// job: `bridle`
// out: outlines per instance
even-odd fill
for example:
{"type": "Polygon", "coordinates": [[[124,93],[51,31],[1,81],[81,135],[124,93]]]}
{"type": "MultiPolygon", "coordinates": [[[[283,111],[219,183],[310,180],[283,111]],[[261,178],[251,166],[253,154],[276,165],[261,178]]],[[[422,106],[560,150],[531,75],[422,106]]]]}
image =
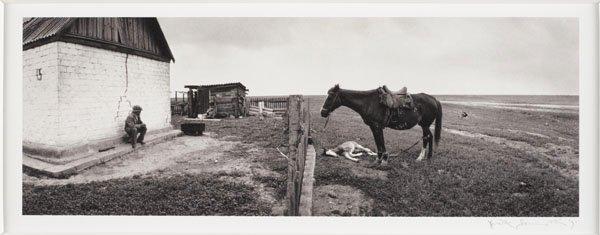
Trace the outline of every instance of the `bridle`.
{"type": "MultiPolygon", "coordinates": [[[[330,109],[323,108],[321,109],[329,113],[328,114],[328,115],[325,123],[323,129],[325,129],[329,121],[331,113],[329,110],[330,109]]],[[[331,105],[332,107],[334,103],[335,105],[335,103],[339,98],[338,99],[339,93],[339,91],[338,91],[336,92],[335,93],[335,97],[334,95],[333,99],[331,103],[331,105]]]]}

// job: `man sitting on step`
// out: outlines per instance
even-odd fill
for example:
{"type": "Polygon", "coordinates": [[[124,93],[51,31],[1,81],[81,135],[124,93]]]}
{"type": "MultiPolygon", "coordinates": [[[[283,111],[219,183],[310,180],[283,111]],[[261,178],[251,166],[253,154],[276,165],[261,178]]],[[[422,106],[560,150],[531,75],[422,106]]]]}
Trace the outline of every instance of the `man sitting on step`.
{"type": "Polygon", "coordinates": [[[130,143],[135,150],[136,146],[136,143],[145,144],[144,139],[147,130],[146,126],[142,121],[140,117],[140,112],[141,114],[142,108],[138,105],[134,105],[132,111],[126,119],[125,124],[125,130],[129,136],[130,143]],[[139,137],[137,136],[139,133],[139,137]]]}
{"type": "Polygon", "coordinates": [[[391,108],[411,108],[412,104],[412,100],[408,94],[406,86],[402,88],[398,91],[390,91],[385,84],[382,88],[382,89],[384,93],[382,99],[382,103],[387,106],[391,108]]]}

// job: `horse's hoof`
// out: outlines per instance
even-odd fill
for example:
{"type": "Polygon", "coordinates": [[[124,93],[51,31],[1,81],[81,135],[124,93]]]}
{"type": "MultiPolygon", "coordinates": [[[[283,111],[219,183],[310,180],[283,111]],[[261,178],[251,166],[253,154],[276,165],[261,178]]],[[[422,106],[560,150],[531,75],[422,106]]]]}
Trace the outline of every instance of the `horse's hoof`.
{"type": "Polygon", "coordinates": [[[382,167],[387,167],[388,165],[388,161],[382,161],[380,165],[382,167]]]}
{"type": "Polygon", "coordinates": [[[419,162],[420,162],[424,159],[421,158],[418,158],[414,161],[419,162]]]}

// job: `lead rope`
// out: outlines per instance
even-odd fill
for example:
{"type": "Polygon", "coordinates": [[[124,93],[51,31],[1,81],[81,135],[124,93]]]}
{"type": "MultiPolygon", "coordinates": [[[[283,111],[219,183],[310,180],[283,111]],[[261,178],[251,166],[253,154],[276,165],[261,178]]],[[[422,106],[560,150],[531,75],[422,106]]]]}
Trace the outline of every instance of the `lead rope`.
{"type": "Polygon", "coordinates": [[[329,119],[331,115],[331,113],[327,118],[325,123],[323,129],[325,129],[329,121],[329,119]]]}
{"type": "MultiPolygon", "coordinates": [[[[330,115],[331,117],[331,113],[330,111],[329,115],[328,115],[325,123],[323,129],[325,129],[329,121],[330,115]]],[[[339,93],[336,93],[334,98],[333,99],[332,103],[336,103],[334,102],[337,101],[339,98],[339,93]]]]}
{"type": "Polygon", "coordinates": [[[417,140],[414,144],[409,147],[402,150],[400,151],[403,152],[407,153],[407,151],[419,143],[421,140],[417,140]]]}

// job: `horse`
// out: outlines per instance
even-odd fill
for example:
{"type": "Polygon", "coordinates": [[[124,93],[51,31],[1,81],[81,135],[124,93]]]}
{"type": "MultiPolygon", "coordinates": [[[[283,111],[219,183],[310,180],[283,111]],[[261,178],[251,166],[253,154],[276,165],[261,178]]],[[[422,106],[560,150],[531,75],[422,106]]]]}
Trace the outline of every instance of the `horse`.
{"type": "Polygon", "coordinates": [[[343,156],[347,159],[356,162],[360,161],[355,157],[361,156],[363,155],[357,152],[362,152],[367,154],[368,155],[378,155],[369,149],[362,146],[356,142],[354,141],[348,141],[343,143],[332,149],[326,150],[324,148],[324,154],[328,156],[334,157],[338,157],[343,156]]]}
{"type": "Polygon", "coordinates": [[[422,129],[422,149],[416,161],[420,161],[432,157],[441,137],[442,121],[442,107],[440,102],[432,96],[424,93],[410,94],[412,101],[411,108],[402,107],[400,108],[391,108],[385,105],[382,101],[382,92],[381,88],[371,90],[361,91],[343,89],[337,84],[328,90],[328,95],[320,111],[322,117],[327,118],[335,110],[341,106],[347,107],[358,113],[361,117],[364,123],[369,126],[374,138],[377,149],[377,159],[375,164],[384,166],[388,164],[389,155],[386,150],[383,131],[386,127],[398,130],[405,130],[410,129],[418,124],[422,129]],[[431,133],[430,126],[435,120],[435,125],[434,134],[431,133]]]}

